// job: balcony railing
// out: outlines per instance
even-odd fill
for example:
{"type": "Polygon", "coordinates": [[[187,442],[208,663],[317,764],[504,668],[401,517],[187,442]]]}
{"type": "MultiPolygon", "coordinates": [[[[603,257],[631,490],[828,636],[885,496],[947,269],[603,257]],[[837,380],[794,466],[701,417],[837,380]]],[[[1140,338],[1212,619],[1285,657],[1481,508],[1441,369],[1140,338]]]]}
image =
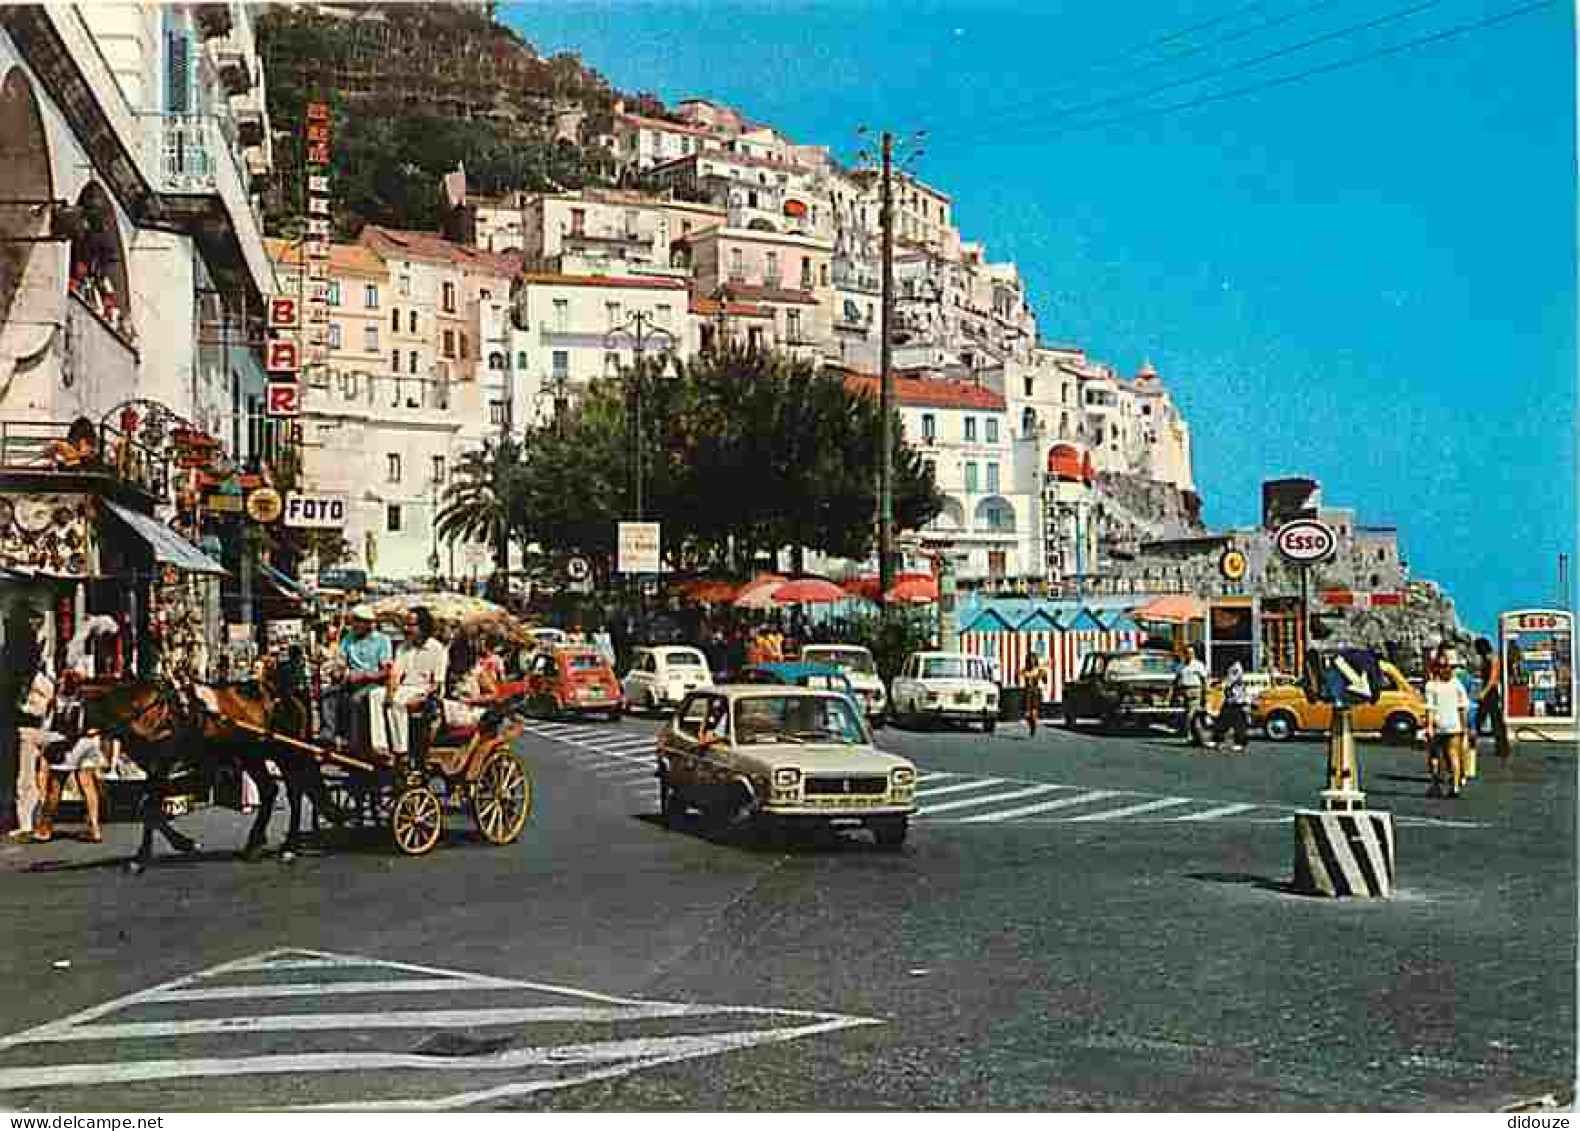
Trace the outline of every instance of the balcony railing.
{"type": "Polygon", "coordinates": [[[0,420],[0,471],[29,474],[43,473],[105,476],[129,485],[159,499],[167,498],[169,486],[169,462],[167,458],[130,438],[113,426],[105,425],[98,429],[97,444],[91,455],[69,458],[67,436],[71,428],[70,423],[32,420],[0,420]]]}

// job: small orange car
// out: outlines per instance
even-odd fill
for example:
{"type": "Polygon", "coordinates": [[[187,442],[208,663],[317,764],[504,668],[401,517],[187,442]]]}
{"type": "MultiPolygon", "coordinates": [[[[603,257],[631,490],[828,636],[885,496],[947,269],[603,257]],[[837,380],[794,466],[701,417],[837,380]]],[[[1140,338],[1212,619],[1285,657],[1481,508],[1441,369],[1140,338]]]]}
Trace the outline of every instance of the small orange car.
{"type": "Polygon", "coordinates": [[[527,709],[533,713],[547,717],[566,715],[604,714],[611,720],[617,720],[625,712],[621,687],[604,655],[594,647],[579,645],[561,645],[539,650],[534,656],[527,672],[527,709]]]}

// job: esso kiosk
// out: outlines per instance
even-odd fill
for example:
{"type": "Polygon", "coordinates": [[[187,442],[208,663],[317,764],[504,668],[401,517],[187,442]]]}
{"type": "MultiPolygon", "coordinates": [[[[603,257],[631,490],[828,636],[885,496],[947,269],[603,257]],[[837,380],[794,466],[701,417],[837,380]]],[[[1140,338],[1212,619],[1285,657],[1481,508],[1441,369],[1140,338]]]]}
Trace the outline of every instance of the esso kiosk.
{"type": "Polygon", "coordinates": [[[1499,616],[1499,650],[1504,678],[1504,711],[1511,738],[1517,741],[1570,741],[1575,729],[1575,692],[1573,614],[1567,610],[1530,609],[1505,612],[1499,616]]]}

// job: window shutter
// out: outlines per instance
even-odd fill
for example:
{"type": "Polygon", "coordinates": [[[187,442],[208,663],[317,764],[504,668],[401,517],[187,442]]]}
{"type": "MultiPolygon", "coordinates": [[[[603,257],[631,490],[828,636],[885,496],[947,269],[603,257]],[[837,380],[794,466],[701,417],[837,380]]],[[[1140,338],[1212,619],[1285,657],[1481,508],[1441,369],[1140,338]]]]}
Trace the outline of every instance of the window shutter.
{"type": "Polygon", "coordinates": [[[189,109],[190,85],[190,43],[184,31],[169,31],[167,35],[167,109],[173,113],[187,113],[189,109]]]}

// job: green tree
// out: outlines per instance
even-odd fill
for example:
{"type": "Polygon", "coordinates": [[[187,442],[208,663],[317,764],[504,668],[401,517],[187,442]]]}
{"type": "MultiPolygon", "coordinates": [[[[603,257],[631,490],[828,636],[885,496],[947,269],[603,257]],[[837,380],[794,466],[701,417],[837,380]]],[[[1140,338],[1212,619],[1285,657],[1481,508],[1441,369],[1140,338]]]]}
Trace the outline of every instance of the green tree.
{"type": "Polygon", "coordinates": [[[513,535],[524,534],[517,482],[524,469],[523,448],[520,440],[506,436],[464,454],[445,490],[444,500],[436,518],[436,533],[449,545],[459,540],[486,543],[493,551],[496,570],[502,574],[509,570],[509,549],[513,535]]]}

